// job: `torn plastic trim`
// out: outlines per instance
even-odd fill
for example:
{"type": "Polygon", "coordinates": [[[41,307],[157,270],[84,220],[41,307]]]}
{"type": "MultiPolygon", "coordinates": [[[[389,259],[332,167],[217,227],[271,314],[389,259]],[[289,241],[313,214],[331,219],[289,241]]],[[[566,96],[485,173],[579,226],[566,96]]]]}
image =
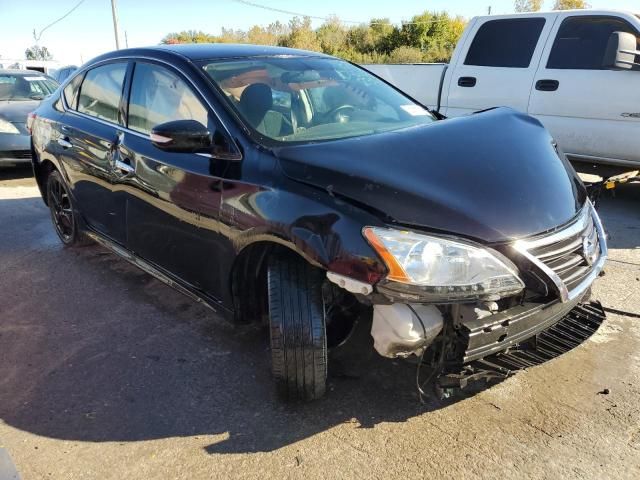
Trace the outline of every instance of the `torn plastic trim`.
{"type": "Polygon", "coordinates": [[[373,286],[364,282],[333,272],[327,272],[326,277],[332,282],[342,288],[350,292],[355,294],[368,295],[373,292],[373,286]]]}

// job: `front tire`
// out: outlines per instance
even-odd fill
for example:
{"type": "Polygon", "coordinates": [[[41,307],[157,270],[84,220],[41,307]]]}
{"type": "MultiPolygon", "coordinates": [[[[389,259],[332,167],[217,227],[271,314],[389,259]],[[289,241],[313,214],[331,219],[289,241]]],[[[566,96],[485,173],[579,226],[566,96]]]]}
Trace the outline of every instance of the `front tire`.
{"type": "Polygon", "coordinates": [[[47,203],[49,207],[52,221],[57,235],[65,246],[82,246],[91,242],[79,228],[75,212],[67,185],[58,171],[54,170],[50,174],[47,179],[47,203]]]}
{"type": "Polygon", "coordinates": [[[324,276],[322,271],[313,267],[303,260],[292,257],[273,258],[269,264],[268,275],[268,292],[272,369],[278,392],[285,400],[314,400],[323,396],[326,388],[327,368],[327,347],[322,288],[324,276]]]}

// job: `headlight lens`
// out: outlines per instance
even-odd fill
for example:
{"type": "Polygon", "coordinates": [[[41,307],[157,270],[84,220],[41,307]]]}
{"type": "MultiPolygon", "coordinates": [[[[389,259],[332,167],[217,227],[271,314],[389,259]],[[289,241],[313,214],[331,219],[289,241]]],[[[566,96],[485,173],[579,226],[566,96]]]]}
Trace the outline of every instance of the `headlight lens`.
{"type": "Polygon", "coordinates": [[[387,280],[420,287],[420,290],[433,297],[441,296],[449,300],[486,297],[496,295],[501,297],[518,293],[524,288],[524,284],[517,274],[517,269],[504,257],[483,247],[448,239],[392,229],[367,227],[363,232],[368,241],[383,259],[389,270],[387,280]]]}
{"type": "Polygon", "coordinates": [[[0,133],[19,134],[20,132],[15,125],[5,120],[1,119],[0,120],[0,133]]]}

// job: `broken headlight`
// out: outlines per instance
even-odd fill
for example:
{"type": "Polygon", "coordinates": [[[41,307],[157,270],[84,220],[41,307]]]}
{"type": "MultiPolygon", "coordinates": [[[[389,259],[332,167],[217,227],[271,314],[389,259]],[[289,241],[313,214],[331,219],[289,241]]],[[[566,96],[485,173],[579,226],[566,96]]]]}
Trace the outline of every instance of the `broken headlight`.
{"type": "Polygon", "coordinates": [[[499,298],[515,294],[523,290],[524,284],[518,276],[516,267],[507,259],[498,253],[478,245],[450,239],[387,228],[367,227],[363,231],[365,237],[383,260],[388,269],[387,280],[415,288],[400,288],[404,292],[417,294],[430,301],[456,301],[483,298],[499,298]]]}

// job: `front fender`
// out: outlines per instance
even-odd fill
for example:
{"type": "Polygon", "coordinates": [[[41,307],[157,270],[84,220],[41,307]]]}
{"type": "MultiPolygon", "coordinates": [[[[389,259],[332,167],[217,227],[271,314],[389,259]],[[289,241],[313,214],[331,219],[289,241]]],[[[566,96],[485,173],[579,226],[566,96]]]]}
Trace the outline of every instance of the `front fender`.
{"type": "Polygon", "coordinates": [[[222,211],[223,222],[228,228],[229,237],[237,256],[246,248],[259,242],[270,242],[282,245],[294,251],[316,266],[370,284],[376,284],[386,273],[386,268],[362,235],[362,227],[369,225],[380,225],[380,219],[339,199],[311,188],[300,185],[295,187],[297,191],[283,191],[278,189],[258,188],[250,192],[235,188],[235,195],[225,195],[222,211]],[[239,209],[240,204],[245,208],[239,209]]]}

